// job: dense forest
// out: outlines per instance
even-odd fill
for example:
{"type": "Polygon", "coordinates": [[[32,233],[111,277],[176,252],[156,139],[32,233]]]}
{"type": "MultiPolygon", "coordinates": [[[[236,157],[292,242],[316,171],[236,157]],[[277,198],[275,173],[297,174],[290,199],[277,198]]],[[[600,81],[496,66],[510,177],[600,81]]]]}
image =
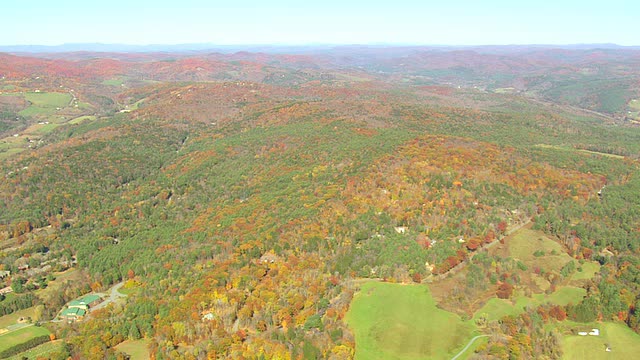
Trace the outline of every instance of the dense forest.
{"type": "Polygon", "coordinates": [[[445,290],[440,306],[469,319],[480,306],[469,300],[486,292],[506,300],[527,289],[526,273],[536,272],[554,289],[589,264],[599,264],[596,275],[580,283],[586,294],[577,304],[545,304],[493,321],[475,319],[493,338],[476,351],[479,358],[559,358],[558,335],[547,329],[549,322],[617,321],[640,333],[640,130],[627,105],[640,95],[639,51],[572,50],[553,59],[543,50],[502,55],[418,49],[379,60],[365,50],[346,58],[342,49],[318,55],[214,54],[196,57],[128,59],[126,54],[99,59],[28,57],[0,54],[0,176],[0,269],[12,274],[0,281],[13,292],[0,298],[0,316],[38,305],[42,322],[50,321],[67,302],[89,292],[105,292],[122,281],[127,300],[92,311],[84,322],[45,324],[66,346],[51,358],[113,359],[126,357],[115,347],[127,340],[146,339],[152,359],[256,358],[273,359],[351,359],[356,353],[356,339],[344,318],[363,279],[431,286],[466,267],[467,283],[445,290]],[[522,227],[543,233],[560,246],[553,254],[540,250],[536,257],[565,255],[570,260],[556,269],[489,252],[522,227]],[[611,59],[589,76],[580,76],[574,70],[587,67],[594,52],[611,59]],[[52,290],[53,285],[69,268],[78,278],[52,290]],[[522,59],[538,57],[547,60],[534,65],[522,59]]]}

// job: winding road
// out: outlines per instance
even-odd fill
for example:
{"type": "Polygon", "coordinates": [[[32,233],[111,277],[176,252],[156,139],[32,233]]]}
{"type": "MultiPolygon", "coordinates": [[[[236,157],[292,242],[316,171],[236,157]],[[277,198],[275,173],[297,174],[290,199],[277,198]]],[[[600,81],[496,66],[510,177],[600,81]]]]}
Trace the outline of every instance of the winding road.
{"type": "Polygon", "coordinates": [[[458,354],[454,356],[451,360],[455,360],[459,357],[464,354],[464,353],[473,343],[476,340],[483,337],[487,337],[490,335],[479,335],[474,337],[470,340],[470,341],[458,354]]]}

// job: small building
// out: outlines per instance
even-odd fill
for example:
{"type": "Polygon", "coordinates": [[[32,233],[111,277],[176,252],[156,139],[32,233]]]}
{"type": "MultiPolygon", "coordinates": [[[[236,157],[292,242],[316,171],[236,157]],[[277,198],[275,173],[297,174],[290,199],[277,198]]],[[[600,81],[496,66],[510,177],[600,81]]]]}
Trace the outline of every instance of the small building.
{"type": "Polygon", "coordinates": [[[210,312],[208,312],[202,315],[202,321],[210,321],[214,319],[214,314],[210,312]]]}
{"type": "Polygon", "coordinates": [[[2,270],[4,271],[0,271],[0,279],[3,279],[9,277],[11,274],[11,272],[7,270],[2,270]]]}
{"type": "Polygon", "coordinates": [[[587,336],[588,334],[589,333],[582,331],[584,332],[578,332],[578,335],[583,336],[587,336]]]}
{"type": "Polygon", "coordinates": [[[592,336],[598,336],[600,335],[599,330],[600,329],[592,329],[588,334],[592,336]]]}
{"type": "Polygon", "coordinates": [[[397,226],[399,227],[394,227],[394,230],[399,234],[403,234],[408,230],[407,227],[403,226],[397,226]]]}
{"type": "Polygon", "coordinates": [[[62,311],[60,315],[60,318],[69,322],[73,322],[82,320],[86,314],[86,310],[85,309],[77,308],[67,308],[62,311]]]}

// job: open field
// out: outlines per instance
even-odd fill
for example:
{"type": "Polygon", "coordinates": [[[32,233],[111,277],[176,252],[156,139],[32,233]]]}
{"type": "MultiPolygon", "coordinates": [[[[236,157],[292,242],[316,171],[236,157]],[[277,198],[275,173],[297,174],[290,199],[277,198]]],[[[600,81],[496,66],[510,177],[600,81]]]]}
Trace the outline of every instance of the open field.
{"type": "Polygon", "coordinates": [[[470,322],[463,322],[459,316],[437,308],[428,288],[422,285],[408,285],[374,282],[366,282],[355,296],[346,318],[349,325],[354,331],[356,340],[356,359],[441,359],[450,358],[463,348],[474,335],[475,326],[470,322]]]}
{"type": "Polygon", "coordinates": [[[622,323],[601,323],[581,324],[569,322],[564,322],[567,324],[561,324],[563,332],[567,332],[562,338],[561,342],[563,353],[563,359],[571,360],[594,359],[592,360],[605,359],[636,359],[640,353],[640,336],[634,332],[622,323]],[[577,331],[589,331],[593,328],[600,329],[600,336],[581,336],[577,335],[577,331]],[[611,347],[611,352],[605,351],[607,345],[611,347]],[[572,335],[568,330],[573,329],[572,335]]]}
{"type": "Polygon", "coordinates": [[[509,252],[510,256],[523,262],[528,266],[534,264],[541,267],[547,271],[554,271],[558,272],[566,263],[572,260],[570,256],[564,252],[560,244],[548,238],[544,233],[526,228],[524,228],[515,233],[509,244],[509,252]],[[533,254],[537,251],[545,252],[543,256],[536,256],[533,254]]]}
{"type": "Polygon", "coordinates": [[[22,317],[33,317],[35,312],[35,306],[26,309],[20,310],[10,314],[0,317],[0,329],[5,328],[8,326],[16,324],[18,319],[22,317]]]}
{"type": "Polygon", "coordinates": [[[88,116],[81,116],[73,119],[68,122],[70,124],[77,124],[81,123],[85,121],[92,121],[96,120],[96,116],[90,116],[86,115],[88,116]]]}
{"type": "Polygon", "coordinates": [[[44,327],[34,326],[30,326],[17,330],[13,331],[0,335],[0,351],[3,351],[13,346],[24,342],[32,338],[43,335],[49,335],[50,331],[44,327]]]}
{"type": "Polygon", "coordinates": [[[24,94],[25,99],[29,101],[31,105],[18,113],[21,115],[26,116],[51,115],[57,111],[57,108],[63,108],[68,106],[72,98],[70,94],[64,93],[47,92],[37,93],[28,92],[24,94]]]}
{"type": "Polygon", "coordinates": [[[116,346],[116,349],[129,355],[131,360],[146,360],[150,358],[150,354],[148,349],[149,341],[144,339],[135,341],[129,340],[125,341],[120,344],[116,346]]]}
{"type": "Polygon", "coordinates": [[[54,352],[60,352],[63,347],[63,342],[60,340],[56,340],[58,341],[49,342],[40,345],[29,350],[13,356],[6,359],[9,360],[22,360],[26,358],[30,360],[34,360],[39,358],[44,357],[54,352]]]}
{"type": "Polygon", "coordinates": [[[550,295],[540,294],[536,294],[531,297],[526,297],[522,296],[518,297],[513,301],[504,299],[494,298],[489,299],[482,308],[481,308],[474,314],[474,318],[479,318],[482,314],[486,314],[489,321],[494,320],[498,320],[503,317],[509,315],[517,315],[524,312],[526,307],[535,307],[546,303],[550,303],[560,305],[566,305],[570,303],[577,304],[587,294],[585,289],[573,287],[562,287],[550,295]]]}
{"type": "Polygon", "coordinates": [[[576,149],[572,148],[553,145],[543,144],[537,144],[536,147],[548,149],[552,149],[556,150],[567,151],[579,152],[583,153],[599,155],[611,158],[624,159],[624,156],[620,155],[601,152],[594,151],[583,149],[576,149]]]}
{"type": "Polygon", "coordinates": [[[102,83],[103,85],[112,86],[121,86],[124,82],[125,79],[121,77],[114,77],[116,78],[107,79],[103,80],[102,83]]]}
{"type": "Polygon", "coordinates": [[[71,96],[67,93],[46,92],[36,93],[29,92],[25,94],[25,99],[32,103],[34,105],[40,107],[64,107],[68,105],[71,100],[71,96]]]}
{"type": "Polygon", "coordinates": [[[600,264],[596,262],[587,262],[577,267],[582,267],[582,271],[575,271],[571,277],[571,281],[587,280],[592,278],[598,272],[600,268],[600,264]]]}

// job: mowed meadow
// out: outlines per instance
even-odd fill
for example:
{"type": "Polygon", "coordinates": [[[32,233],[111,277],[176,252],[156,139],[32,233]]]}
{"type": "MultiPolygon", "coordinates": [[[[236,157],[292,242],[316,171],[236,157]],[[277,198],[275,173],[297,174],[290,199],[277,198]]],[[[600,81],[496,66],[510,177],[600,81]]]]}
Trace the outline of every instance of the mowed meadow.
{"type": "Polygon", "coordinates": [[[372,281],[363,284],[354,297],[351,307],[346,316],[346,321],[354,331],[356,344],[355,359],[445,359],[453,357],[475,334],[476,326],[471,322],[462,320],[458,315],[439,309],[431,295],[427,285],[417,285],[395,284],[372,281]]]}

